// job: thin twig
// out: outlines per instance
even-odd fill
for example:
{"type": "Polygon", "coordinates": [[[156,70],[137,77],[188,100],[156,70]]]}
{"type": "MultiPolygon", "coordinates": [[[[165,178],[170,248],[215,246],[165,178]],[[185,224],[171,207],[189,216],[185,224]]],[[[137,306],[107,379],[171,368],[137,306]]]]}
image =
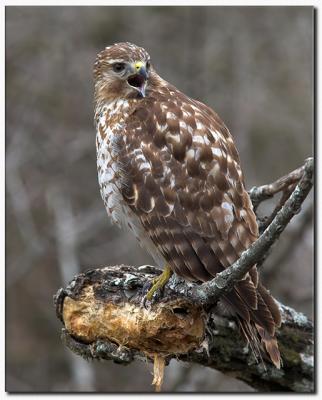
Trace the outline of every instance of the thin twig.
{"type": "MultiPolygon", "coordinates": [[[[305,168],[306,164],[284,176],[275,181],[275,182],[250,189],[248,193],[249,193],[253,206],[255,212],[261,202],[273,197],[276,194],[286,189],[290,186],[296,183],[300,180],[303,175],[305,168]]],[[[306,163],[310,161],[313,158],[307,158],[306,163]]]]}
{"type": "Polygon", "coordinates": [[[287,200],[290,196],[296,186],[296,183],[293,183],[283,189],[281,198],[280,199],[274,209],[270,216],[267,216],[264,220],[259,223],[259,234],[263,233],[266,228],[267,228],[284,205],[287,200]]]}

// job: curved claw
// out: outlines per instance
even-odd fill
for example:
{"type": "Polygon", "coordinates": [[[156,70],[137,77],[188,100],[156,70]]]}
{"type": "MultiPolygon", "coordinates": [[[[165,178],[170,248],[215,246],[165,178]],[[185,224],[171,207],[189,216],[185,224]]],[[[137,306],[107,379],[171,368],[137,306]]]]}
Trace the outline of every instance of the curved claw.
{"type": "Polygon", "coordinates": [[[153,285],[155,279],[151,280],[147,280],[144,284],[141,290],[142,295],[142,299],[140,305],[146,309],[148,308],[148,306],[147,302],[149,301],[146,296],[149,291],[153,285]]]}

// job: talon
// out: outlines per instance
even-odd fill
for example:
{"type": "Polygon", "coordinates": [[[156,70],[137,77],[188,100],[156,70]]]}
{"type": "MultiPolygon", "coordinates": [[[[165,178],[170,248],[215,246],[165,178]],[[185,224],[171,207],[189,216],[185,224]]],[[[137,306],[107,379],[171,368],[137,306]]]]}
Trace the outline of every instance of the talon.
{"type": "Polygon", "coordinates": [[[153,284],[149,291],[148,292],[145,297],[147,300],[151,301],[152,298],[155,292],[159,289],[163,288],[166,284],[170,278],[173,272],[172,271],[169,266],[166,266],[164,270],[161,275],[156,278],[153,279],[153,284]]]}

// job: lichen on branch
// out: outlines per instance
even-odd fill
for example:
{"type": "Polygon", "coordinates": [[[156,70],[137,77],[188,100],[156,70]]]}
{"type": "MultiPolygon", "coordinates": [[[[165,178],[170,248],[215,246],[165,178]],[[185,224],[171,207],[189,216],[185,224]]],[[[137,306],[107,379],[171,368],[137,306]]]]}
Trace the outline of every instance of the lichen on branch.
{"type": "Polygon", "coordinates": [[[171,284],[166,286],[161,300],[144,308],[142,302],[146,281],[159,274],[160,270],[151,266],[135,267],[121,265],[90,270],[75,277],[66,289],[60,289],[55,298],[57,316],[63,321],[62,339],[66,346],[86,359],[103,359],[126,365],[137,359],[154,362],[156,355],[162,357],[166,365],[173,358],[187,362],[193,362],[216,369],[234,376],[260,391],[291,391],[310,392],[314,389],[313,372],[313,327],[311,322],[302,314],[288,307],[279,304],[282,316],[282,325],[277,334],[283,362],[282,370],[278,370],[269,363],[259,364],[255,360],[251,351],[242,340],[236,324],[232,318],[220,314],[216,308],[206,313],[186,295],[181,281],[172,280],[171,284]],[[143,326],[138,326],[134,321],[141,323],[143,318],[143,326]]]}

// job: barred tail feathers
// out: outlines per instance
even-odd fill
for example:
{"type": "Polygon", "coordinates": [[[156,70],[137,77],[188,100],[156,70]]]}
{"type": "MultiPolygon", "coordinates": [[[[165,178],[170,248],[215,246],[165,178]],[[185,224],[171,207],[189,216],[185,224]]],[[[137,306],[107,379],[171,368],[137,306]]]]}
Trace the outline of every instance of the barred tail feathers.
{"type": "Polygon", "coordinates": [[[275,334],[276,327],[280,326],[281,320],[280,313],[277,304],[267,290],[260,284],[257,286],[257,305],[256,309],[249,307],[249,301],[245,301],[242,296],[243,292],[235,289],[224,297],[224,301],[229,304],[236,315],[241,332],[244,337],[249,344],[257,361],[263,361],[263,356],[267,354],[272,363],[279,369],[281,365],[281,358],[275,334]]]}

